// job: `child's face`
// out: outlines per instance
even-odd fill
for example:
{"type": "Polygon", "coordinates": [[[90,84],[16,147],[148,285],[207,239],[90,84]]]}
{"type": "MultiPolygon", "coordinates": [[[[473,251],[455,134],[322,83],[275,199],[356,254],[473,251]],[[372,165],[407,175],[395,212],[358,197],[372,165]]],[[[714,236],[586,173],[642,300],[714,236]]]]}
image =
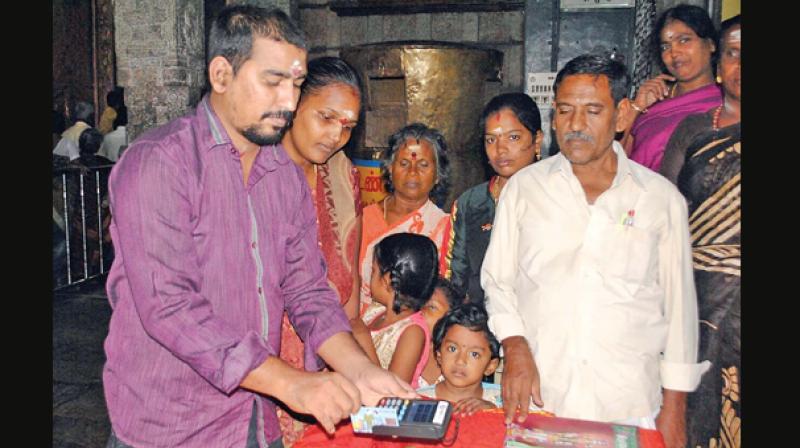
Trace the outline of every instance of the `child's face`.
{"type": "Polygon", "coordinates": [[[436,357],[446,381],[450,384],[457,387],[466,387],[481,382],[483,377],[492,374],[497,367],[499,359],[492,359],[488,341],[483,332],[473,331],[463,326],[456,324],[449,328],[443,339],[440,349],[436,352],[436,357]]]}
{"type": "Polygon", "coordinates": [[[425,316],[431,319],[434,324],[440,320],[450,309],[449,303],[445,295],[440,288],[436,288],[432,296],[422,309],[425,316]]]}
{"type": "Polygon", "coordinates": [[[390,274],[381,275],[377,261],[373,258],[370,282],[370,292],[372,300],[388,307],[392,300],[394,292],[391,287],[390,274]]]}

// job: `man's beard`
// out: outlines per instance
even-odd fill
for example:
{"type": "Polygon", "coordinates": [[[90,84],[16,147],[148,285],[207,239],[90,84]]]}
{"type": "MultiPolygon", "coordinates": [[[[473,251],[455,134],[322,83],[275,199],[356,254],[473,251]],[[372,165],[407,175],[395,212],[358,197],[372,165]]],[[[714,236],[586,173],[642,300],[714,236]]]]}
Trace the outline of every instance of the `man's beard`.
{"type": "Polygon", "coordinates": [[[252,125],[243,130],[242,131],[242,135],[251,142],[260,146],[274,145],[280,142],[285,132],[292,124],[293,113],[289,111],[266,112],[262,117],[262,119],[269,118],[282,118],[287,122],[284,126],[270,134],[266,134],[259,129],[257,125],[252,125]]]}

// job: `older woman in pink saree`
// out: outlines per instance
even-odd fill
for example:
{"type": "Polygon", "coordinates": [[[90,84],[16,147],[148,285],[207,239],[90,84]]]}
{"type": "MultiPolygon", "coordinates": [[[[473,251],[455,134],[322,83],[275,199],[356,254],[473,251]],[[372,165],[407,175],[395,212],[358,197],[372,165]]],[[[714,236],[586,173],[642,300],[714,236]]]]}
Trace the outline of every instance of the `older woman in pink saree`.
{"type": "Polygon", "coordinates": [[[365,207],[363,217],[363,234],[359,259],[361,279],[360,308],[362,315],[371,301],[369,280],[371,275],[373,252],[374,246],[387,235],[403,232],[421,234],[433,240],[440,254],[445,237],[445,229],[450,216],[433,202],[445,199],[448,183],[448,165],[445,139],[439,131],[419,123],[415,123],[402,128],[390,137],[388,153],[382,167],[384,186],[390,194],[381,202],[365,207]]]}

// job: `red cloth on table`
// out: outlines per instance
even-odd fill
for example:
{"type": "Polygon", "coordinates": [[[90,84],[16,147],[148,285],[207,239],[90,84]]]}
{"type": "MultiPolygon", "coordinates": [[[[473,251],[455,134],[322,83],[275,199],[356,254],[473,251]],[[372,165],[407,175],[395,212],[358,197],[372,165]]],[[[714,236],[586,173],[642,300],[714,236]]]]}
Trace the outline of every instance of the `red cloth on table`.
{"type": "MultiPolygon", "coordinates": [[[[309,426],[301,439],[294,444],[294,448],[312,448],[321,447],[344,448],[397,448],[420,447],[444,447],[441,443],[433,442],[398,440],[393,440],[382,437],[374,438],[369,435],[354,434],[349,419],[339,424],[333,436],[328,436],[319,425],[309,426]]],[[[449,448],[502,448],[505,435],[505,427],[503,409],[493,409],[478,412],[470,416],[453,416],[445,436],[445,440],[452,438],[455,428],[456,419],[460,420],[458,435],[454,444],[449,448]]],[[[656,430],[647,430],[639,428],[639,439],[642,444],[642,448],[665,448],[661,434],[656,430]]]]}

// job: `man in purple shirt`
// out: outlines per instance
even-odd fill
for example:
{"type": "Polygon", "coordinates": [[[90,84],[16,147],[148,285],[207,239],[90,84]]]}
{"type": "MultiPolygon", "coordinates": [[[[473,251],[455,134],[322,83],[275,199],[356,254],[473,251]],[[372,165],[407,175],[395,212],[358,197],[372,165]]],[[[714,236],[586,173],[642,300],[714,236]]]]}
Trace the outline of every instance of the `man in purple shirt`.
{"type": "Polygon", "coordinates": [[[112,429],[108,447],[281,447],[280,432],[271,396],[297,411],[312,415],[331,433],[335,423],[357,410],[361,403],[375,404],[381,396],[416,397],[409,385],[371,363],[352,338],[348,321],[326,279],[325,265],[317,243],[316,214],[302,173],[278,144],[295,108],[306,70],[306,46],[301,33],[283,12],[244,5],[225,8],[213,22],[208,44],[210,92],[190,114],[144,134],[131,145],[112,172],[109,183],[113,218],[111,229],[116,255],[106,286],[113,312],[105,345],[104,388],[112,429]],[[284,308],[306,346],[306,368],[321,368],[323,359],[335,372],[304,372],[292,368],[278,358],[282,315],[284,308]]]}

